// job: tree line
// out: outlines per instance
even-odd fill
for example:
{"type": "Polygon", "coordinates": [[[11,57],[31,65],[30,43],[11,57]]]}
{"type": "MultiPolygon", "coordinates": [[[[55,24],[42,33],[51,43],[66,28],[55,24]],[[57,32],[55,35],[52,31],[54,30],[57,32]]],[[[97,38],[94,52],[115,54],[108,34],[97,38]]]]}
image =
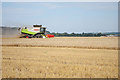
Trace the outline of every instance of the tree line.
{"type": "Polygon", "coordinates": [[[101,33],[83,33],[85,32],[81,33],[73,33],[75,32],[71,33],[66,33],[68,32],[60,33],[56,33],[52,32],[51,34],[52,34],[57,37],[67,36],[70,37],[94,37],[107,36],[107,34],[101,33]]]}

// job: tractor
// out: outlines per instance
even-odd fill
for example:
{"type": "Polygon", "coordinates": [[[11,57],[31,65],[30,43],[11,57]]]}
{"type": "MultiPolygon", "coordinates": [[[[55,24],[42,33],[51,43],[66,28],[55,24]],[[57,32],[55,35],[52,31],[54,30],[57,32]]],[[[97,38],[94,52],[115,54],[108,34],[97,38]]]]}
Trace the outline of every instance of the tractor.
{"type": "Polygon", "coordinates": [[[47,35],[46,28],[47,27],[42,27],[42,25],[33,25],[33,28],[28,27],[30,28],[25,27],[20,29],[19,28],[21,36],[19,37],[24,38],[49,38],[54,37],[54,35],[48,34],[47,35]]]}

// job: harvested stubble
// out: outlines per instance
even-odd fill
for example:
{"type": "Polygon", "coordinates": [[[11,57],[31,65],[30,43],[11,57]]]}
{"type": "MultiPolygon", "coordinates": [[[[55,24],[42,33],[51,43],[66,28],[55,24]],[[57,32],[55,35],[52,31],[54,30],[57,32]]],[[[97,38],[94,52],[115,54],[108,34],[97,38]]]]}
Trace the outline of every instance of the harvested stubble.
{"type": "Polygon", "coordinates": [[[60,38],[62,37],[57,37],[57,38],[41,39],[36,38],[38,39],[31,38],[33,39],[19,38],[10,39],[12,38],[8,39],[3,39],[2,44],[4,46],[13,46],[20,47],[18,46],[27,47],[60,47],[75,48],[82,48],[97,49],[119,49],[118,46],[118,38],[116,37],[64,37],[60,38]]]}
{"type": "Polygon", "coordinates": [[[117,38],[54,38],[50,39],[3,39],[3,44],[1,45],[7,45],[2,48],[3,56],[3,75],[2,73],[3,78],[49,78],[117,78],[118,76],[118,50],[113,49],[113,48],[117,48],[118,44],[117,43],[117,38]],[[105,48],[106,49],[90,49],[72,48],[68,48],[65,46],[84,46],[81,44],[85,44],[84,48],[88,46],[88,44],[97,48],[98,47],[104,47],[102,46],[109,48],[109,50],[105,48]],[[62,48],[58,47],[59,48],[51,47],[46,47],[49,46],[57,46],[63,45],[66,47],[62,48]],[[18,45],[23,45],[20,47],[15,47],[13,46],[17,44],[18,45]],[[30,47],[31,44],[35,45],[34,47],[30,47]],[[45,47],[39,47],[43,45],[47,46],[45,47]],[[99,45],[100,43],[105,45],[99,45]],[[41,45],[38,47],[36,46],[41,45]],[[94,42],[95,44],[92,43],[94,42]]]}

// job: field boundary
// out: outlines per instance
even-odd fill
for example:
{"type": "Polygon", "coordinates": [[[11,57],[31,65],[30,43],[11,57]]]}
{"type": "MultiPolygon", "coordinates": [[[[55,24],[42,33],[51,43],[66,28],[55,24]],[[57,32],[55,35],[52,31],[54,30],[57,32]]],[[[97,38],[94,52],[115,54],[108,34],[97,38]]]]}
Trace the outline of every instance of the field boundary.
{"type": "Polygon", "coordinates": [[[88,47],[84,46],[86,47],[82,46],[58,46],[44,45],[24,45],[15,44],[11,45],[0,45],[0,46],[5,47],[49,47],[62,48],[76,48],[89,49],[101,49],[114,50],[120,50],[120,48],[110,47],[88,47]]]}

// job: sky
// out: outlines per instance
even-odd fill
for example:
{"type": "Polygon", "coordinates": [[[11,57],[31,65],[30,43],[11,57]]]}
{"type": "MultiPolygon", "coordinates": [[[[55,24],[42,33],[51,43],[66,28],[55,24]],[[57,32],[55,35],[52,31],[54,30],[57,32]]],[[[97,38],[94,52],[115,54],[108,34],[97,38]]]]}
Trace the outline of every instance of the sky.
{"type": "Polygon", "coordinates": [[[51,32],[66,32],[70,33],[75,32],[75,33],[88,32],[117,32],[118,30],[118,3],[116,2],[2,2],[2,25],[6,26],[10,26],[25,27],[23,26],[29,27],[33,25],[34,24],[41,24],[46,27],[47,27],[47,30],[51,32]]]}

